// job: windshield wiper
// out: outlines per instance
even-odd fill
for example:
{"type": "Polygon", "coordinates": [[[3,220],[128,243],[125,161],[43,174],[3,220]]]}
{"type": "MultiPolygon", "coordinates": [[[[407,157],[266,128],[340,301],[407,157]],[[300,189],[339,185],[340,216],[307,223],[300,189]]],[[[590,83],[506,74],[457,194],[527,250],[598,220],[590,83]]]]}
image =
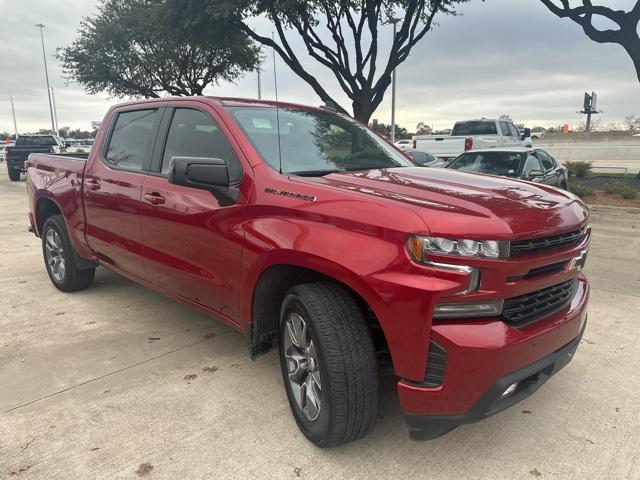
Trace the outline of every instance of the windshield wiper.
{"type": "Polygon", "coordinates": [[[308,170],[304,171],[288,172],[288,174],[293,175],[304,177],[319,177],[327,175],[334,173],[340,173],[345,171],[343,170],[331,169],[329,170],[308,170]]]}

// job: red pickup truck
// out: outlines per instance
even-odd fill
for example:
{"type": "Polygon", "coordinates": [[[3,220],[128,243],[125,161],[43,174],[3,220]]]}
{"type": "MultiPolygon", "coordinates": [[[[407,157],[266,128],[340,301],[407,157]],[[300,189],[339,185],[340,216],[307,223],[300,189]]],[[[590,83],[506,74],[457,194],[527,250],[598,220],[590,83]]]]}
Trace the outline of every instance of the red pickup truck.
{"type": "Polygon", "coordinates": [[[413,439],[430,439],[499,412],[533,393],[572,358],[585,328],[589,287],[582,273],[590,238],[587,207],[571,193],[543,185],[491,176],[416,167],[401,152],[353,119],[326,109],[254,100],[201,97],[151,100],[117,106],[109,110],[89,157],[33,154],[26,163],[31,230],[41,238],[46,269],[55,287],[67,293],[90,286],[97,266],[105,267],[216,317],[247,336],[251,358],[278,347],[285,388],[295,421],[306,437],[320,447],[336,446],[365,436],[377,419],[379,373],[392,370],[397,378],[397,390],[413,439]]]}

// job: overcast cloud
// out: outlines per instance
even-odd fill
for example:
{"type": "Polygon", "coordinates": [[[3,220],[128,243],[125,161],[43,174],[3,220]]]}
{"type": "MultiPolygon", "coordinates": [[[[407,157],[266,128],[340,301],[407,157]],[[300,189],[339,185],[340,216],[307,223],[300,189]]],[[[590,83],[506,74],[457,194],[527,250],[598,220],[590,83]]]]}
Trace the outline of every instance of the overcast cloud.
{"type": "MultiPolygon", "coordinates": [[[[640,114],[640,86],[629,58],[621,47],[614,45],[599,45],[588,39],[576,24],[555,17],[537,0],[472,0],[470,4],[460,7],[461,17],[441,17],[439,26],[414,49],[411,56],[398,70],[397,122],[411,130],[421,120],[440,128],[450,127],[456,119],[507,114],[530,125],[576,124],[584,91],[597,90],[604,123],[622,121],[626,115],[640,114]]],[[[91,120],[100,120],[109,106],[118,101],[102,95],[87,95],[79,85],[67,85],[53,56],[56,49],[72,43],[81,18],[95,11],[96,2],[87,0],[0,0],[1,18],[0,33],[0,131],[12,130],[8,96],[14,95],[19,131],[46,128],[50,125],[39,32],[33,25],[39,22],[46,23],[45,37],[51,82],[55,88],[60,126],[89,129],[91,120]]],[[[278,86],[281,100],[318,105],[319,101],[315,93],[278,61],[278,86]]],[[[225,84],[208,89],[211,95],[257,97],[256,75],[252,73],[232,84],[225,84]]],[[[263,74],[263,98],[274,98],[271,52],[268,52],[263,74]]],[[[312,69],[317,76],[326,80],[330,91],[348,108],[348,103],[329,73],[318,67],[312,69]]],[[[390,121],[390,91],[374,117],[386,123],[390,121]]],[[[636,0],[599,2],[629,8],[636,0]]],[[[393,27],[389,26],[380,31],[384,42],[391,37],[393,27]]],[[[260,22],[266,33],[270,33],[267,24],[260,22]]]]}

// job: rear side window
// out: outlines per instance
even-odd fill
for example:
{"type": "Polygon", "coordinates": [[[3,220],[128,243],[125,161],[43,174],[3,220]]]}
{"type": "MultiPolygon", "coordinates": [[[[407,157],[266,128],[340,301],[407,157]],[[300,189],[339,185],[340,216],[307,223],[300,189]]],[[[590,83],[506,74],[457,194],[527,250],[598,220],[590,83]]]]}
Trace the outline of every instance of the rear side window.
{"type": "Polygon", "coordinates": [[[52,146],[59,144],[53,136],[22,136],[17,139],[16,146],[52,146]]]}
{"type": "Polygon", "coordinates": [[[237,159],[231,146],[223,132],[210,115],[198,110],[178,108],[174,113],[169,130],[162,161],[162,174],[167,175],[169,171],[172,157],[181,157],[219,158],[224,160],[229,164],[237,164],[237,159]]]}
{"type": "Polygon", "coordinates": [[[486,135],[497,135],[497,131],[496,122],[492,121],[468,121],[464,122],[459,122],[455,124],[452,132],[452,136],[486,135]]]}
{"type": "Polygon", "coordinates": [[[155,131],[154,127],[159,120],[160,112],[156,109],[151,110],[140,110],[123,112],[118,115],[106,152],[105,159],[107,164],[111,166],[133,170],[141,170],[145,159],[149,156],[154,140],[153,134],[155,131]]]}

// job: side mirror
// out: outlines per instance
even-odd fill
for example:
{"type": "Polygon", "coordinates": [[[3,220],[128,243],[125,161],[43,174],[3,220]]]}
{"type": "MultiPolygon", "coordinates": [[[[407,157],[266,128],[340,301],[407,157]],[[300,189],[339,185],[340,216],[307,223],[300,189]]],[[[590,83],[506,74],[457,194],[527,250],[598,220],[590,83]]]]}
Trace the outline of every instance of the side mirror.
{"type": "Polygon", "coordinates": [[[222,206],[227,206],[236,202],[239,190],[236,186],[232,186],[230,181],[228,165],[225,160],[218,158],[184,157],[172,157],[171,162],[168,179],[169,183],[182,186],[206,190],[210,191],[220,202],[222,206]]]}
{"type": "Polygon", "coordinates": [[[521,138],[523,141],[531,137],[531,129],[529,128],[525,128],[522,133],[521,138]]]}
{"type": "Polygon", "coordinates": [[[530,173],[529,171],[528,180],[533,180],[535,179],[544,177],[544,172],[540,170],[532,170],[530,173]]]}

